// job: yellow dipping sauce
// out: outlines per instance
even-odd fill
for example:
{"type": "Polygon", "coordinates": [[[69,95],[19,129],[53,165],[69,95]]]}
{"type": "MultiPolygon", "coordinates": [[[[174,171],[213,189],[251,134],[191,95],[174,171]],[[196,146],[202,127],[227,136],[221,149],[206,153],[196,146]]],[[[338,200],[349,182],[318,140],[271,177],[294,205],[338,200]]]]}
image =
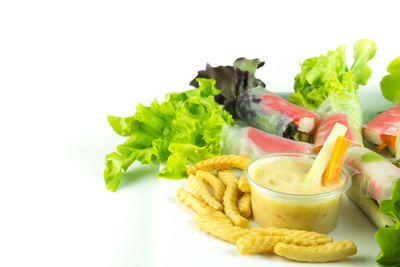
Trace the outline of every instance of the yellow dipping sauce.
{"type": "Polygon", "coordinates": [[[339,180],[326,187],[322,186],[321,183],[311,183],[305,182],[305,178],[313,162],[315,156],[307,154],[297,153],[274,153],[254,161],[247,168],[247,179],[251,186],[251,192],[253,215],[257,224],[263,227],[282,227],[327,233],[331,231],[335,228],[342,194],[350,186],[351,180],[346,171],[342,170],[339,180]]]}

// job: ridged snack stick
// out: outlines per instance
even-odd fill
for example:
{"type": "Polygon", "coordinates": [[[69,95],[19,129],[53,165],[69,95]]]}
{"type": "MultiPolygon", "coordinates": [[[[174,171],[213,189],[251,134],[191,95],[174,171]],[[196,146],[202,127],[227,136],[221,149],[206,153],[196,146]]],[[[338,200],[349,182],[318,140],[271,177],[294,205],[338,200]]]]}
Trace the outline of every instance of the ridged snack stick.
{"type": "Polygon", "coordinates": [[[210,172],[212,171],[224,169],[235,168],[244,169],[250,161],[247,157],[236,155],[224,155],[222,156],[218,156],[205,160],[199,162],[187,168],[187,173],[188,175],[193,174],[195,174],[197,170],[202,170],[210,172]]]}
{"type": "Polygon", "coordinates": [[[241,254],[253,254],[272,253],[276,244],[280,242],[287,244],[293,244],[301,246],[314,246],[319,245],[317,241],[312,239],[292,237],[288,236],[269,236],[258,234],[253,232],[250,234],[242,237],[237,241],[236,245],[238,249],[241,254]]]}
{"type": "Polygon", "coordinates": [[[211,187],[214,193],[214,195],[215,199],[222,203],[225,190],[225,187],[223,183],[217,177],[210,173],[205,171],[199,170],[196,171],[196,176],[200,178],[200,179],[211,187]]]}
{"type": "Polygon", "coordinates": [[[247,229],[233,225],[212,217],[198,215],[194,215],[193,219],[196,226],[203,231],[218,238],[231,243],[235,244],[239,238],[250,233],[251,232],[247,229]]]}
{"type": "Polygon", "coordinates": [[[246,228],[248,227],[249,223],[247,219],[240,215],[237,205],[237,196],[238,192],[237,179],[230,170],[222,170],[218,172],[218,176],[226,186],[225,194],[224,195],[223,202],[225,213],[234,223],[235,225],[240,226],[246,228]]]}
{"type": "Polygon", "coordinates": [[[216,210],[223,210],[223,207],[221,203],[217,201],[208,189],[205,183],[198,177],[194,175],[189,175],[189,177],[187,180],[187,184],[189,188],[193,193],[193,194],[211,207],[215,209],[216,210]]]}
{"type": "Polygon", "coordinates": [[[251,197],[250,193],[246,193],[241,197],[240,197],[238,202],[237,205],[239,213],[244,217],[247,218],[251,215],[251,197]]]}
{"type": "Polygon", "coordinates": [[[238,180],[234,174],[233,174],[231,170],[228,169],[218,170],[218,175],[219,179],[223,182],[225,186],[227,186],[231,184],[235,184],[237,187],[238,183],[238,180]]]}
{"type": "Polygon", "coordinates": [[[284,228],[269,227],[267,228],[252,228],[251,231],[253,233],[257,233],[262,235],[271,236],[285,236],[293,238],[302,238],[310,240],[314,240],[319,244],[323,244],[328,243],[333,241],[334,240],[330,237],[316,232],[312,232],[303,230],[290,229],[284,228]]]}
{"type": "Polygon", "coordinates": [[[276,244],[274,248],[274,252],[278,255],[285,257],[292,260],[307,262],[326,262],[337,261],[342,260],[357,253],[357,248],[353,242],[349,240],[345,240],[341,241],[333,242],[322,245],[307,247],[290,244],[280,243],[276,244]]]}
{"type": "Polygon", "coordinates": [[[209,216],[210,216],[227,221],[231,223],[233,222],[223,213],[215,210],[189,192],[182,188],[181,188],[176,191],[177,199],[200,215],[209,216]]]}
{"type": "Polygon", "coordinates": [[[251,189],[250,186],[247,181],[246,181],[244,176],[241,176],[238,181],[238,187],[242,192],[246,193],[250,193],[251,189]]]}

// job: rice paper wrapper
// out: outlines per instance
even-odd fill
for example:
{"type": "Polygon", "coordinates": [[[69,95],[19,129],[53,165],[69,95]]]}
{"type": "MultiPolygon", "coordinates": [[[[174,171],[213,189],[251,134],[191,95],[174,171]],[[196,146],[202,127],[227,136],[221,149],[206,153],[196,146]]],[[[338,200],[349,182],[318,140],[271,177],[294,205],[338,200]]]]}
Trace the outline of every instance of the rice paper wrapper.
{"type": "Polygon", "coordinates": [[[399,134],[400,126],[400,104],[396,104],[387,110],[381,113],[367,123],[363,127],[363,135],[364,139],[371,143],[375,145],[381,145],[385,143],[388,149],[392,154],[396,156],[396,160],[400,158],[400,144],[395,145],[398,143],[397,138],[399,134]]]}
{"type": "Polygon", "coordinates": [[[390,162],[375,152],[364,147],[353,147],[348,149],[345,159],[345,164],[351,169],[353,182],[351,187],[356,187],[360,194],[374,199],[379,203],[383,200],[391,199],[392,195],[392,190],[397,179],[400,179],[400,169],[395,166],[390,162]]]}
{"type": "Polygon", "coordinates": [[[293,104],[287,101],[275,94],[260,87],[256,87],[244,92],[238,97],[236,105],[236,115],[239,119],[247,121],[252,126],[269,133],[290,138],[293,138],[293,134],[297,131],[308,133],[314,132],[317,122],[317,115],[314,113],[299,106],[293,104]]]}
{"type": "Polygon", "coordinates": [[[321,117],[321,118],[314,140],[314,147],[320,147],[324,144],[332,129],[335,123],[340,123],[346,126],[348,129],[345,136],[350,142],[352,146],[363,146],[361,128],[362,130],[362,110],[358,98],[352,94],[344,93],[331,95],[323,102],[317,110],[321,117]]]}
{"type": "Polygon", "coordinates": [[[369,129],[373,130],[382,135],[386,135],[397,136],[400,128],[400,104],[398,104],[381,113],[367,123],[362,127],[365,129],[369,129]]]}
{"type": "Polygon", "coordinates": [[[225,126],[222,131],[220,141],[220,154],[222,155],[233,154],[246,156],[252,159],[271,153],[280,152],[294,152],[311,153],[312,149],[312,145],[308,143],[296,141],[288,139],[262,131],[253,127],[243,127],[237,126],[235,127],[225,126]]]}

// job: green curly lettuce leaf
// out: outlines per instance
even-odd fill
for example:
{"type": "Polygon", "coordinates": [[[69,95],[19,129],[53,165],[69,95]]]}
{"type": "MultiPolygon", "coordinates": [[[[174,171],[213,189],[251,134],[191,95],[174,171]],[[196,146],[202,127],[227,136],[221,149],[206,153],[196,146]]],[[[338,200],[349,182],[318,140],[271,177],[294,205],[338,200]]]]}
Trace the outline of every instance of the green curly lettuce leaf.
{"type": "Polygon", "coordinates": [[[375,56],[376,48],[375,43],[366,39],[360,39],[354,45],[354,63],[350,69],[346,66],[345,57],[346,47],[342,45],[333,51],[329,51],[325,57],[324,55],[305,60],[301,66],[301,72],[295,78],[294,88],[295,92],[290,94],[289,101],[293,103],[315,111],[329,96],[336,94],[340,94],[344,93],[356,95],[356,91],[359,84],[365,85],[371,74],[371,69],[366,63],[375,56]]]}
{"type": "Polygon", "coordinates": [[[383,265],[388,266],[400,266],[400,179],[398,179],[395,184],[392,191],[392,197],[390,200],[386,200],[382,201],[380,205],[380,209],[382,213],[392,217],[395,221],[394,225],[389,227],[379,228],[375,235],[375,237],[381,249],[379,254],[376,259],[377,262],[383,265]]]}
{"type": "Polygon", "coordinates": [[[387,68],[387,70],[389,74],[383,77],[380,83],[381,90],[384,97],[388,100],[395,103],[399,101],[400,99],[400,56],[399,56],[392,61],[387,68]]]}
{"type": "Polygon", "coordinates": [[[179,179],[186,177],[185,169],[187,164],[209,158],[218,154],[221,132],[224,125],[231,125],[233,121],[231,115],[227,112],[214,100],[214,96],[221,92],[215,88],[215,80],[197,78],[199,87],[182,93],[169,93],[166,97],[166,101],[160,104],[156,99],[148,108],[140,104],[136,107],[136,113],[132,116],[124,118],[113,116],[108,116],[108,123],[117,134],[129,138],[122,144],[117,146],[117,152],[113,152],[107,155],[105,159],[106,168],[104,172],[104,178],[107,189],[111,191],[116,191],[121,181],[122,173],[127,170],[132,163],[136,161],[151,165],[152,161],[166,162],[167,166],[156,175],[160,178],[179,179]]]}
{"type": "Polygon", "coordinates": [[[375,55],[376,51],[376,47],[375,43],[369,40],[365,39],[361,39],[355,43],[353,48],[354,54],[354,61],[352,66],[350,70],[355,75],[356,79],[356,84],[366,85],[367,82],[370,77],[372,72],[371,68],[366,63],[371,60],[375,55]]]}

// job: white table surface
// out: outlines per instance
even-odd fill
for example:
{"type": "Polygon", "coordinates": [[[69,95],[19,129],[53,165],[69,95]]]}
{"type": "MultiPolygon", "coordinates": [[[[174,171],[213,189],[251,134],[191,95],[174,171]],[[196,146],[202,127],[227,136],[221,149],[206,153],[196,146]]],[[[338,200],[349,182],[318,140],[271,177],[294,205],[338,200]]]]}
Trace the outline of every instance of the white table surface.
{"type": "MultiPolygon", "coordinates": [[[[398,16],[399,4],[395,1],[376,2],[368,1],[280,1],[280,5],[272,1],[207,1],[198,2],[178,1],[6,1],[0,2],[0,86],[1,136],[0,239],[0,266],[196,266],[208,256],[218,262],[225,260],[218,252],[231,253],[227,260],[232,266],[250,263],[257,266],[264,263],[262,256],[256,256],[250,260],[245,257],[234,255],[235,251],[224,243],[199,233],[195,229],[176,235],[176,226],[166,230],[162,224],[171,225],[181,219],[189,228],[191,214],[180,206],[172,211],[162,208],[174,204],[174,199],[163,197],[183,181],[158,181],[155,175],[158,165],[150,167],[135,165],[125,176],[117,193],[107,192],[103,183],[104,156],[125,140],[114,133],[105,120],[108,114],[120,116],[132,115],[138,103],[149,104],[156,96],[160,101],[168,91],[182,91],[190,88],[188,83],[207,62],[213,65],[231,64],[237,57],[259,58],[267,62],[255,75],[266,82],[268,89],[277,92],[292,91],[294,77],[300,70],[299,64],[306,58],[323,54],[341,44],[348,45],[349,66],[352,58],[352,44],[362,36],[377,42],[378,52],[370,64],[374,72],[367,86],[359,89],[382,104],[386,101],[377,93],[379,82],[391,60],[400,55],[400,36],[398,32],[398,16]],[[205,249],[194,253],[203,260],[194,259],[191,241],[205,249]]],[[[344,202],[344,214],[358,218],[361,222],[360,228],[372,229],[365,238],[365,242],[373,242],[373,227],[351,203],[344,202]]],[[[369,264],[378,252],[368,256],[361,250],[364,244],[359,244],[360,256],[351,263],[369,264]]]]}

